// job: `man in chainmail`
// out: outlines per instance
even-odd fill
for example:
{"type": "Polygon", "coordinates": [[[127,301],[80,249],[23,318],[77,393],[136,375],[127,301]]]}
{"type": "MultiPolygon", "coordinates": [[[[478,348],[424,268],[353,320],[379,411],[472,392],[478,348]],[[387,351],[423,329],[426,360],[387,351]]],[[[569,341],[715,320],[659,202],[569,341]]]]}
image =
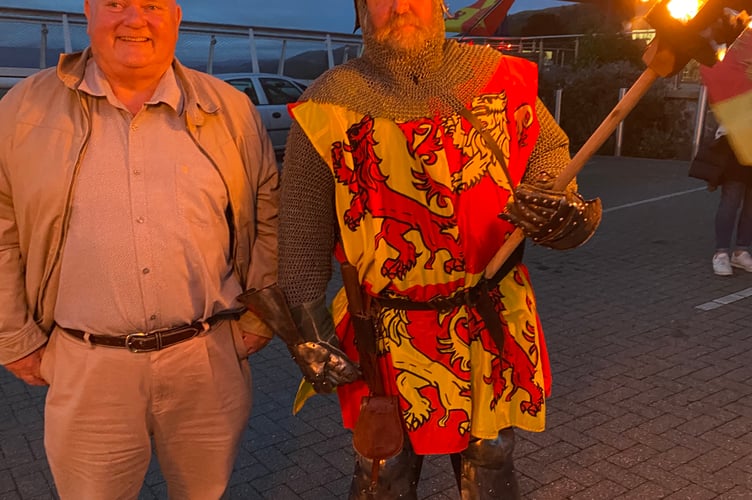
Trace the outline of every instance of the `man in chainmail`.
{"type": "MultiPolygon", "coordinates": [[[[586,242],[600,221],[600,200],[583,201],[572,182],[566,191],[551,191],[551,181],[569,162],[568,139],[537,97],[537,69],[532,62],[504,56],[493,49],[445,40],[441,0],[354,0],[364,40],[364,55],[322,74],[290,110],[295,120],[288,141],[282,175],[279,284],[304,337],[332,349],[332,362],[319,359],[318,376],[312,380],[310,368],[302,370],[319,393],[338,385],[344,425],[354,429],[369,388],[362,380],[353,381],[358,369],[342,370],[342,362],[359,359],[343,293],[334,298],[331,315],[326,309],[325,292],[332,273],[332,256],[355,267],[377,335],[378,363],[385,392],[397,398],[406,439],[400,454],[375,463],[357,451],[350,498],[414,498],[423,455],[450,454],[463,499],[517,498],[519,494],[513,470],[514,428],[543,432],[550,379],[548,356],[528,274],[518,249],[492,280],[483,279],[486,265],[516,226],[537,243],[561,250],[586,242]]],[[[295,358],[303,368],[307,360],[295,358]]]]}

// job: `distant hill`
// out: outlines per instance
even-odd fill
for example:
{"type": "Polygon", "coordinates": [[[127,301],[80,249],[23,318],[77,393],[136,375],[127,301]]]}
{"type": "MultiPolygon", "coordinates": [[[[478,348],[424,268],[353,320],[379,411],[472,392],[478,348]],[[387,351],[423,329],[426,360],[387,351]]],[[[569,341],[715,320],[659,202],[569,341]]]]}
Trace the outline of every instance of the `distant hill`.
{"type": "MultiPolygon", "coordinates": [[[[533,11],[524,11],[508,16],[504,26],[506,32],[501,36],[508,36],[512,37],[581,34],[604,30],[604,11],[594,4],[573,4],[533,11]]],[[[619,21],[613,19],[614,29],[619,29],[619,21]]]]}

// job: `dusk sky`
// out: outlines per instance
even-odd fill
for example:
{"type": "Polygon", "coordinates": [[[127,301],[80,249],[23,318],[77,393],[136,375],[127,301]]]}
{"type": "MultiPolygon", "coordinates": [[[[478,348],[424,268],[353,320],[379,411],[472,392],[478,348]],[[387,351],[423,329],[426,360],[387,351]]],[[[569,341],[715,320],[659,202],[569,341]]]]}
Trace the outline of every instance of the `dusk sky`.
{"type": "MultiPolygon", "coordinates": [[[[353,0],[283,0],[276,2],[265,0],[179,0],[184,12],[184,20],[252,26],[317,30],[348,33],[352,32],[353,20],[353,0]]],[[[0,7],[54,10],[75,13],[83,12],[83,0],[0,0],[0,7]]],[[[557,0],[517,0],[510,10],[511,13],[527,10],[534,10],[567,4],[557,0]]],[[[448,0],[447,5],[452,12],[475,1],[474,0],[448,0]]]]}

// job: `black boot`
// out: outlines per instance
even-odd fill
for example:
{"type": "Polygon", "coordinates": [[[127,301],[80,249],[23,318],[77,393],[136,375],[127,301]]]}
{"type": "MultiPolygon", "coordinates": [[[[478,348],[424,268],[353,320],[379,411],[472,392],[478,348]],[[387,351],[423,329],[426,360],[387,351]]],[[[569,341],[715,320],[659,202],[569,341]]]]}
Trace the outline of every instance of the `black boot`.
{"type": "Polygon", "coordinates": [[[513,453],[515,436],[512,427],[500,431],[496,439],[476,439],[471,441],[467,449],[462,452],[461,500],[516,500],[520,499],[519,489],[514,471],[513,460],[513,453]]]}
{"type": "Polygon", "coordinates": [[[373,461],[355,452],[355,468],[349,496],[349,500],[393,500],[400,499],[413,500],[417,499],[417,488],[423,460],[423,456],[415,454],[406,438],[402,452],[390,459],[381,461],[379,467],[377,483],[373,484],[372,479],[372,469],[373,461]]]}

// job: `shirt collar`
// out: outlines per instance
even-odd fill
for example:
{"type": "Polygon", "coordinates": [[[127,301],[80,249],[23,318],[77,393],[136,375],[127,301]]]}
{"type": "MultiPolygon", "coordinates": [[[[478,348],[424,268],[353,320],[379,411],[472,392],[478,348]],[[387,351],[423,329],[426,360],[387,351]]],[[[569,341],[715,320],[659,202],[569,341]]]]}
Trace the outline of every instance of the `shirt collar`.
{"type": "MultiPolygon", "coordinates": [[[[151,98],[144,103],[148,105],[155,105],[163,103],[169,106],[178,114],[182,113],[184,101],[183,93],[179,84],[172,66],[170,66],[160,80],[151,98]]],[[[124,107],[114,93],[104,74],[96,63],[93,57],[88,59],[83,79],[79,87],[80,90],[96,97],[105,97],[113,105],[117,107],[124,107]]]]}

